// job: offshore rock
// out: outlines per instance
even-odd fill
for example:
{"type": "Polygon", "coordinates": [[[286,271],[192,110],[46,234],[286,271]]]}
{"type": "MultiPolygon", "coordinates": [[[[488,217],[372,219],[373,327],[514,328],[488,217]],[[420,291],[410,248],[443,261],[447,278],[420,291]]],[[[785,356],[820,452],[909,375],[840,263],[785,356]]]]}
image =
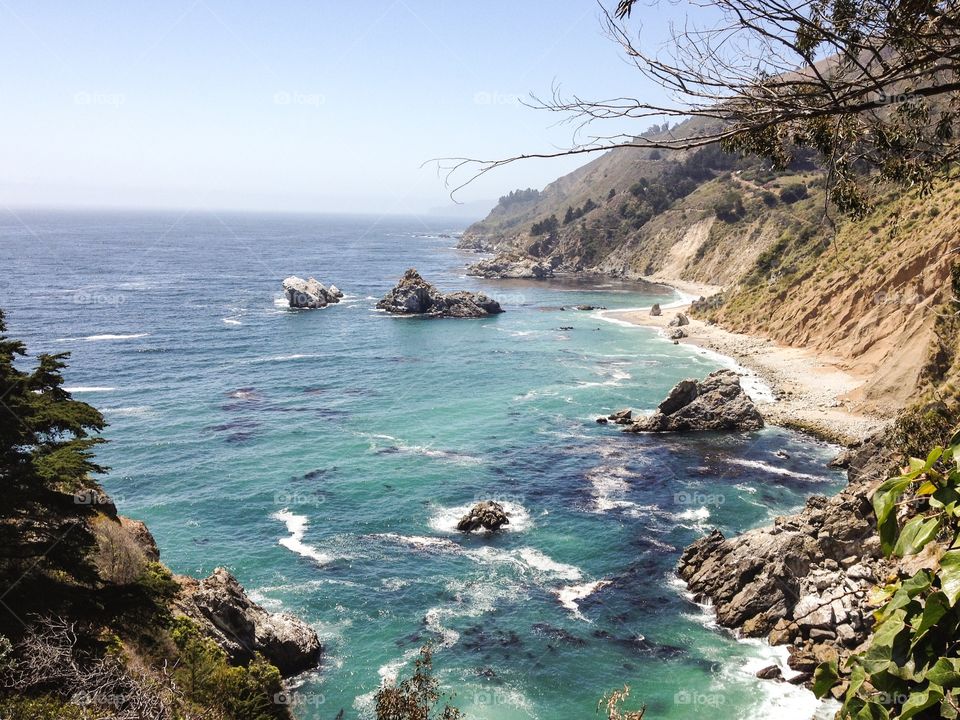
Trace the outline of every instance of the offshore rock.
{"type": "Polygon", "coordinates": [[[325,307],[329,304],[334,304],[339,302],[344,295],[336,286],[332,285],[328,288],[312,277],[306,280],[295,276],[291,276],[282,281],[282,286],[290,307],[301,309],[316,309],[325,307]]]}
{"type": "Polygon", "coordinates": [[[633,432],[732,430],[740,431],[761,429],[765,422],[754,404],[742,389],[739,376],[731,370],[719,370],[710,374],[702,381],[691,379],[683,380],[674,387],[652,416],[640,419],[628,429],[633,432]]]}
{"type": "Polygon", "coordinates": [[[472,532],[478,529],[482,529],[494,532],[504,525],[509,524],[509,518],[502,505],[493,501],[483,501],[478,503],[464,516],[460,520],[457,525],[457,529],[462,532],[472,532]]]}
{"type": "Polygon", "coordinates": [[[443,294],[434,286],[423,279],[414,268],[407,270],[397,285],[377,303],[377,308],[393,314],[414,315],[424,315],[434,317],[454,317],[459,318],[482,317],[503,312],[498,302],[481,293],[459,292],[443,294]]]}

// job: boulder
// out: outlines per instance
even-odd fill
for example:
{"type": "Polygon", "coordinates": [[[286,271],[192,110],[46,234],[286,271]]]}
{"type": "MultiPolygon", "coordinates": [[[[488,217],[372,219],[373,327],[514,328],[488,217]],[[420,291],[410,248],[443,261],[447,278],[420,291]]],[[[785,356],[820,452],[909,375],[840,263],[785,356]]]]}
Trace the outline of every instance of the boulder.
{"type": "Polygon", "coordinates": [[[608,416],[608,419],[618,424],[625,425],[632,423],[632,410],[628,408],[616,412],[608,416]]]}
{"type": "Polygon", "coordinates": [[[683,329],[678,327],[674,329],[669,333],[668,338],[672,340],[677,340],[682,339],[687,337],[687,333],[683,329]]]}
{"type": "Polygon", "coordinates": [[[650,316],[657,317],[662,315],[661,305],[658,303],[652,306],[650,310],[650,316]]]}
{"type": "Polygon", "coordinates": [[[550,265],[531,257],[513,253],[501,253],[492,258],[482,260],[467,267],[467,275],[498,279],[544,279],[553,277],[554,273],[550,265]]]}
{"type": "Polygon", "coordinates": [[[504,525],[509,524],[509,518],[502,505],[493,501],[483,501],[478,503],[465,515],[461,518],[457,525],[457,529],[462,532],[472,532],[479,529],[490,531],[495,531],[504,525]]]}
{"type": "Polygon", "coordinates": [[[316,309],[325,307],[330,304],[338,303],[344,294],[336,286],[332,285],[328,288],[312,277],[306,280],[295,276],[291,276],[282,281],[284,293],[291,308],[306,309],[316,309]]]}
{"type": "Polygon", "coordinates": [[[629,429],[634,432],[733,430],[741,431],[761,429],[765,422],[756,407],[741,387],[739,376],[731,370],[719,370],[710,374],[702,381],[690,379],[683,380],[674,387],[652,416],[637,420],[629,429]]]}
{"type": "Polygon", "coordinates": [[[196,622],[204,632],[222,647],[233,663],[246,664],[252,659],[255,653],[259,653],[278,668],[283,676],[288,677],[315,668],[319,663],[322,647],[315,631],[302,621],[287,613],[270,613],[249,598],[240,583],[225,568],[216,568],[209,577],[202,580],[178,577],[182,591],[177,603],[179,611],[196,622]]]}
{"type": "Polygon", "coordinates": [[[397,285],[378,302],[376,307],[394,314],[465,318],[470,317],[482,317],[503,312],[498,302],[481,293],[461,292],[443,294],[434,286],[423,279],[416,270],[411,268],[407,270],[397,285]]]}
{"type": "Polygon", "coordinates": [[[679,327],[689,325],[689,319],[684,313],[680,312],[675,315],[675,317],[669,321],[669,326],[674,327],[679,327]]]}

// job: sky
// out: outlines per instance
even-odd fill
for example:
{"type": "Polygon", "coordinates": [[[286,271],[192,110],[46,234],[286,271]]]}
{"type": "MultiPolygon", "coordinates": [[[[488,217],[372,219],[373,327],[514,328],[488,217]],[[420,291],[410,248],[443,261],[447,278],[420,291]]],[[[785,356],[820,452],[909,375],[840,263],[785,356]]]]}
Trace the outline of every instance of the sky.
{"type": "MultiPolygon", "coordinates": [[[[7,206],[162,208],[199,208],[264,211],[482,215],[499,196],[517,187],[541,187],[590,158],[519,162],[488,175],[458,194],[456,206],[435,165],[420,166],[431,158],[457,156],[496,158],[569,146],[573,129],[554,114],[521,105],[531,92],[544,96],[558,83],[563,91],[594,98],[628,94],[655,98],[658,92],[624,61],[616,44],[604,34],[596,0],[347,0],[192,0],[136,1],[0,0],[0,104],[0,204],[7,206]]],[[[667,32],[661,10],[648,9],[645,43],[667,32]]]]}

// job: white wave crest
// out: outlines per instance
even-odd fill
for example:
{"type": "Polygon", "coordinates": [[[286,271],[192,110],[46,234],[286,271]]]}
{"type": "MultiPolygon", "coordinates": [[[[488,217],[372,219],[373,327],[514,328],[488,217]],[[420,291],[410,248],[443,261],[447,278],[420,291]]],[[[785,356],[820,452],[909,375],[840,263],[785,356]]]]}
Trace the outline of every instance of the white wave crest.
{"type": "Polygon", "coordinates": [[[819,476],[806,473],[798,472],[759,461],[742,458],[730,458],[726,461],[731,464],[758,470],[763,472],[815,482],[823,482],[832,479],[824,476],[819,476]]]}
{"type": "Polygon", "coordinates": [[[321,565],[327,564],[333,560],[332,556],[304,543],[303,540],[309,521],[307,517],[293,513],[286,509],[274,513],[271,517],[285,523],[290,536],[279,540],[279,544],[295,553],[313,560],[321,565]]]}

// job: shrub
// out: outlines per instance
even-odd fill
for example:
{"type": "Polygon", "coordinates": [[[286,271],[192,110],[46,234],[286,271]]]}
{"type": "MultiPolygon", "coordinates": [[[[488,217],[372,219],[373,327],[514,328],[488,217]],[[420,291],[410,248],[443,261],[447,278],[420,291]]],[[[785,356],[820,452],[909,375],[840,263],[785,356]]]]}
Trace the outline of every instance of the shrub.
{"type": "Polygon", "coordinates": [[[781,201],[787,204],[792,204],[804,199],[808,196],[807,186],[802,183],[791,183],[781,188],[779,195],[781,201]]]}
{"type": "Polygon", "coordinates": [[[415,674],[392,687],[383,687],[377,692],[375,700],[377,720],[429,720],[433,718],[440,720],[456,720],[464,716],[457,708],[445,703],[440,708],[440,704],[443,699],[439,691],[439,683],[433,674],[432,657],[432,648],[428,645],[421,648],[419,656],[415,662],[415,674]]]}
{"type": "Polygon", "coordinates": [[[275,720],[288,717],[287,705],[275,701],[282,694],[283,688],[280,672],[258,654],[248,667],[234,667],[229,664],[226,653],[214,642],[203,635],[192,622],[183,617],[175,621],[171,635],[178,650],[179,660],[175,676],[188,699],[203,706],[221,708],[228,716],[237,720],[275,720]]]}
{"type": "Polygon", "coordinates": [[[746,212],[740,194],[735,191],[730,190],[719,200],[714,205],[714,211],[717,218],[725,222],[730,223],[736,222],[744,216],[746,212]]]}

